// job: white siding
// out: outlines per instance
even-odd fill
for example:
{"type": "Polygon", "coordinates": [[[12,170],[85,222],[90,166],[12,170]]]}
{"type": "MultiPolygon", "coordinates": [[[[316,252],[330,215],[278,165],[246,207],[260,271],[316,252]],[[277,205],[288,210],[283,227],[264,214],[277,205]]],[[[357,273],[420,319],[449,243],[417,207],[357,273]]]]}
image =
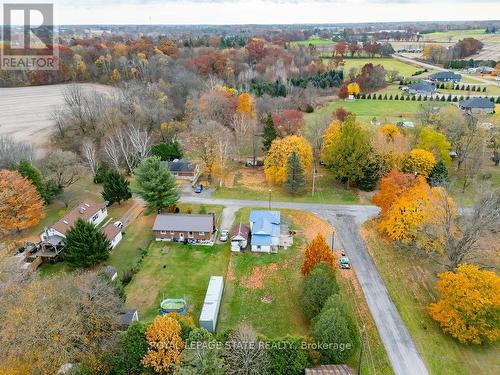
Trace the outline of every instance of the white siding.
{"type": "Polygon", "coordinates": [[[207,290],[205,298],[203,307],[200,315],[199,322],[200,327],[206,328],[209,332],[215,332],[218,316],[221,301],[223,292],[223,276],[211,276],[207,290]]]}

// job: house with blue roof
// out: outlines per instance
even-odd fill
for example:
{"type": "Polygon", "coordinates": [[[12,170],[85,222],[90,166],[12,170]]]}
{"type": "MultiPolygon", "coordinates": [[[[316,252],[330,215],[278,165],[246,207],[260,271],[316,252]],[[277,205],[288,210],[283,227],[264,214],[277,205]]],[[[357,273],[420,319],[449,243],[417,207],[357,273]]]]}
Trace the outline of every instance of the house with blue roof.
{"type": "Polygon", "coordinates": [[[281,224],[280,211],[260,210],[251,210],[249,221],[251,233],[251,250],[255,252],[273,253],[277,253],[280,244],[281,224]]]}

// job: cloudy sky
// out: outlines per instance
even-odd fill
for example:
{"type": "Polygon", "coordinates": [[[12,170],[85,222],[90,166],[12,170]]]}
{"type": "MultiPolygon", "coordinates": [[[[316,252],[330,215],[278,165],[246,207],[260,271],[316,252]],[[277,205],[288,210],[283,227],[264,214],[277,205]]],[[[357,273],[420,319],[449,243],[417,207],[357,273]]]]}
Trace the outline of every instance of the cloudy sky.
{"type": "MultiPolygon", "coordinates": [[[[460,20],[480,20],[491,19],[500,15],[500,1],[496,0],[162,0],[54,0],[56,23],[61,24],[237,24],[318,23],[397,21],[460,20]]],[[[19,2],[31,2],[25,0],[19,2]]],[[[51,2],[46,0],[40,2],[51,2]]]]}

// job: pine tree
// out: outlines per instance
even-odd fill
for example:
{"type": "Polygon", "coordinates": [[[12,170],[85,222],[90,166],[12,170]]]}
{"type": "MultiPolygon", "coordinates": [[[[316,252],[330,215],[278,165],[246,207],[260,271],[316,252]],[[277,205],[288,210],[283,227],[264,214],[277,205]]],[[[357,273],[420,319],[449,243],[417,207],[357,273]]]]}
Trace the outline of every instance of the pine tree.
{"type": "Polygon", "coordinates": [[[448,170],[446,166],[442,160],[441,160],[436,163],[431,171],[427,180],[430,186],[434,187],[439,186],[445,186],[448,182],[448,170]]]}
{"type": "Polygon", "coordinates": [[[179,192],[176,185],[175,177],[171,174],[166,166],[160,162],[160,158],[156,157],[150,157],[143,160],[139,167],[135,171],[137,186],[135,192],[141,196],[146,202],[147,209],[145,213],[150,213],[154,211],[160,211],[175,204],[179,198],[179,192]]]}
{"type": "Polygon", "coordinates": [[[262,138],[263,136],[263,146],[265,151],[269,150],[273,141],[277,136],[277,133],[275,129],[273,120],[271,114],[268,114],[265,120],[264,128],[262,138]]]}
{"type": "Polygon", "coordinates": [[[129,187],[129,183],[117,170],[113,169],[106,174],[103,185],[103,190],[102,195],[104,200],[108,201],[112,204],[116,202],[120,205],[122,200],[126,200],[130,199],[132,195],[129,187]]]}
{"type": "Polygon", "coordinates": [[[108,255],[111,250],[111,245],[103,233],[94,225],[79,218],[66,234],[64,241],[65,247],[63,254],[63,259],[74,267],[91,267],[107,259],[108,255]]]}
{"type": "Polygon", "coordinates": [[[49,197],[47,196],[46,185],[43,179],[41,172],[27,160],[22,160],[17,167],[18,172],[24,177],[30,181],[36,189],[41,198],[43,199],[46,204],[50,201],[49,197]]]}
{"type": "Polygon", "coordinates": [[[303,192],[305,184],[304,173],[300,160],[296,152],[295,151],[290,154],[288,160],[287,173],[287,177],[285,182],[285,186],[288,191],[292,194],[298,194],[303,192]]]}

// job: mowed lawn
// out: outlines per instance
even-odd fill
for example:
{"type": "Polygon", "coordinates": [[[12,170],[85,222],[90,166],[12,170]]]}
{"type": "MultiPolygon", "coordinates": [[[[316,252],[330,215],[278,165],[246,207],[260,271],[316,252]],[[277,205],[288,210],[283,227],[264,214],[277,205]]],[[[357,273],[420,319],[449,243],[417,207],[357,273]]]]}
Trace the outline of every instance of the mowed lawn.
{"type": "Polygon", "coordinates": [[[419,70],[421,70],[421,68],[401,61],[393,58],[344,58],[344,72],[348,73],[351,68],[355,68],[359,70],[366,64],[371,63],[374,65],[382,65],[386,71],[392,70],[396,70],[402,75],[406,77],[410,77],[414,73],[419,70]]]}
{"type": "Polygon", "coordinates": [[[135,274],[130,284],[125,288],[126,294],[126,306],[130,308],[138,308],[140,320],[151,321],[158,313],[160,301],[164,298],[184,298],[188,304],[188,313],[197,323],[200,314],[209,280],[212,275],[220,275],[225,277],[229,258],[229,245],[195,246],[165,242],[152,242],[139,272],[135,274]]]}
{"type": "Polygon", "coordinates": [[[292,42],[292,44],[297,45],[302,45],[307,46],[311,44],[314,45],[332,45],[336,42],[332,42],[334,41],[327,39],[315,38],[311,38],[303,41],[292,42]]]}
{"type": "Polygon", "coordinates": [[[361,231],[369,250],[384,281],[389,293],[409,331],[431,374],[449,375],[486,374],[498,373],[500,344],[483,346],[469,345],[463,345],[449,336],[444,334],[436,322],[430,318],[427,308],[429,304],[437,299],[437,294],[435,290],[436,273],[443,271],[415,259],[411,254],[404,254],[386,239],[380,237],[375,231],[373,222],[367,222],[361,231]]]}

